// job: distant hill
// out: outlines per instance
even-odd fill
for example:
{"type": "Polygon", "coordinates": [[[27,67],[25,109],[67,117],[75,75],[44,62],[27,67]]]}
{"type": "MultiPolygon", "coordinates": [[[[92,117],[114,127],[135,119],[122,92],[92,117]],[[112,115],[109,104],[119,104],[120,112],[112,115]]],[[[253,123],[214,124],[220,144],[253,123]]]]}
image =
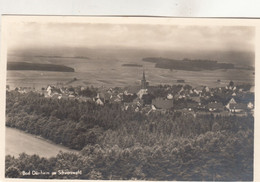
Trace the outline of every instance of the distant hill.
{"type": "Polygon", "coordinates": [[[24,62],[7,62],[7,70],[31,70],[48,71],[65,72],[75,72],[74,68],[69,67],[61,65],[49,64],[30,63],[24,62]]]}
{"type": "Polygon", "coordinates": [[[135,67],[143,67],[143,65],[137,64],[122,64],[122,66],[135,67]]]}
{"type": "Polygon", "coordinates": [[[143,61],[155,63],[155,67],[159,68],[180,70],[193,71],[210,70],[223,69],[234,69],[234,64],[228,63],[218,63],[217,61],[205,60],[192,60],[188,59],[178,60],[164,58],[160,58],[153,57],[149,58],[143,58],[143,61]]]}
{"type": "Polygon", "coordinates": [[[183,58],[187,58],[195,60],[201,59],[202,60],[218,60],[218,62],[229,63],[233,64],[237,67],[246,66],[255,66],[255,55],[254,51],[230,50],[202,50],[200,51],[188,50],[156,49],[158,48],[150,49],[143,48],[137,47],[108,47],[108,46],[92,48],[88,47],[65,47],[44,47],[22,48],[17,49],[13,50],[8,50],[8,56],[11,56],[10,61],[20,62],[27,62],[29,56],[32,63],[38,60],[43,61],[39,58],[47,58],[55,64],[59,64],[58,62],[62,59],[63,65],[67,65],[62,58],[68,58],[67,61],[68,61],[72,58],[77,58],[77,60],[82,60],[86,59],[90,60],[93,59],[106,60],[110,59],[117,60],[131,60],[131,61],[127,63],[133,63],[142,64],[139,62],[143,58],[151,57],[158,58],[167,58],[177,60],[182,60],[183,58]]]}
{"type": "Polygon", "coordinates": [[[88,57],[84,56],[35,56],[33,57],[47,58],[69,58],[82,59],[90,59],[88,57]]]}

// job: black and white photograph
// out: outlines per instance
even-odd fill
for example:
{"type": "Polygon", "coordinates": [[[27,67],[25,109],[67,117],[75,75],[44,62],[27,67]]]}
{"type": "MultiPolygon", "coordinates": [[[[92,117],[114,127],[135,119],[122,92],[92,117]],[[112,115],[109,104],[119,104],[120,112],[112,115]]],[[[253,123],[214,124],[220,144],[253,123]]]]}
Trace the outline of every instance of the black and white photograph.
{"type": "Polygon", "coordinates": [[[218,19],[143,17],[106,17],[32,16],[3,16],[2,33],[4,50],[2,56],[5,60],[6,67],[5,92],[5,178],[28,179],[60,179],[105,180],[179,181],[254,181],[254,126],[255,94],[256,20],[236,19],[218,19]]]}

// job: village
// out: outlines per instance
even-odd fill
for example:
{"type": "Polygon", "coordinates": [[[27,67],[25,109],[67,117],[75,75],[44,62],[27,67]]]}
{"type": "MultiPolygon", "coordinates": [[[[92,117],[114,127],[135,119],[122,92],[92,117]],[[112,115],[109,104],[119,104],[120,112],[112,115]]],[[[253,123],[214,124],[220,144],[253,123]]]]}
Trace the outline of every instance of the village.
{"type": "MultiPolygon", "coordinates": [[[[235,115],[245,116],[249,114],[254,115],[254,86],[248,85],[237,85],[231,81],[229,84],[224,87],[211,88],[204,86],[193,88],[189,85],[182,84],[176,85],[166,85],[150,86],[145,77],[145,72],[143,72],[141,83],[139,86],[129,86],[124,88],[118,87],[112,88],[98,87],[100,88],[76,86],[78,87],[66,86],[58,86],[48,85],[47,87],[40,90],[36,90],[30,87],[23,87],[15,88],[15,90],[21,93],[37,92],[47,98],[58,99],[70,99],[77,100],[80,102],[92,102],[102,106],[109,103],[117,103],[121,105],[122,110],[133,110],[136,112],[141,112],[149,115],[152,112],[159,112],[163,113],[170,112],[180,112],[184,114],[192,114],[195,118],[197,114],[209,114],[225,116],[237,114],[235,115]]],[[[9,85],[6,91],[10,91],[9,85]]]]}

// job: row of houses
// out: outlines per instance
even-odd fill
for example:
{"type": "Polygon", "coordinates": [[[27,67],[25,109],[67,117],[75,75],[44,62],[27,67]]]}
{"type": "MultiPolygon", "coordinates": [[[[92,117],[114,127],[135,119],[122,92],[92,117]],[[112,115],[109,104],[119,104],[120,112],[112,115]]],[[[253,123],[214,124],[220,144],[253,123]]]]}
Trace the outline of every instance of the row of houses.
{"type": "MultiPolygon", "coordinates": [[[[219,112],[228,111],[232,113],[238,113],[251,111],[254,109],[254,105],[252,102],[244,103],[237,103],[233,97],[228,103],[227,105],[223,105],[222,103],[218,102],[211,102],[205,106],[201,106],[201,104],[199,103],[193,103],[188,105],[186,109],[191,110],[200,110],[212,112],[219,112]]],[[[173,100],[166,99],[162,98],[157,98],[152,100],[152,106],[153,110],[159,109],[166,110],[170,109],[174,107],[174,103],[173,100]]]]}
{"type": "Polygon", "coordinates": [[[254,108],[253,102],[243,103],[236,102],[233,97],[225,106],[220,102],[211,102],[206,105],[201,104],[201,98],[207,98],[210,96],[201,96],[205,93],[210,93],[211,97],[216,91],[218,92],[222,90],[220,89],[236,90],[236,87],[233,87],[209,89],[208,87],[203,87],[200,89],[194,89],[189,87],[185,89],[182,87],[178,93],[174,95],[169,92],[166,97],[161,97],[153,98],[149,105],[144,105],[143,97],[149,94],[148,88],[143,88],[138,90],[138,87],[132,87],[132,89],[112,88],[107,89],[105,88],[100,88],[98,93],[97,93],[96,97],[90,98],[82,97],[73,95],[73,92],[66,90],[60,90],[60,93],[56,92],[54,87],[48,86],[46,90],[47,92],[47,97],[57,97],[58,99],[65,98],[74,98],[78,99],[82,101],[94,101],[99,105],[103,105],[108,102],[118,102],[123,103],[123,109],[133,108],[137,111],[141,111],[145,106],[153,110],[168,110],[172,109],[175,105],[175,100],[187,99],[191,99],[193,102],[188,103],[186,107],[189,110],[206,110],[210,112],[221,112],[225,110],[235,113],[248,111],[254,108]],[[125,102],[124,99],[126,98],[130,98],[131,102],[125,102]]]}
{"type": "MultiPolygon", "coordinates": [[[[149,90],[148,84],[143,84],[140,89],[140,86],[136,86],[125,88],[118,88],[120,87],[106,89],[102,87],[98,89],[96,95],[91,97],[82,96],[77,93],[86,89],[83,87],[77,89],[71,88],[58,88],[54,86],[49,85],[46,89],[41,91],[44,96],[59,99],[76,99],[83,102],[94,102],[99,105],[103,105],[109,102],[116,102],[122,104],[122,109],[127,110],[130,108],[134,109],[137,112],[143,111],[147,112],[158,111],[172,110],[172,108],[175,108],[184,103],[186,104],[181,108],[191,111],[200,111],[219,112],[228,111],[234,113],[247,112],[251,112],[254,108],[254,101],[243,102],[234,100],[246,94],[242,89],[235,86],[230,86],[217,88],[201,87],[193,88],[190,86],[182,86],[178,92],[176,93],[171,92],[170,86],[164,88],[167,94],[163,97],[151,97],[151,94],[149,90]],[[201,100],[203,99],[206,100],[215,95],[219,93],[232,97],[226,105],[221,102],[216,101],[202,104],[201,100]],[[144,98],[148,98],[149,101],[147,105],[144,98]]],[[[21,88],[17,90],[22,93],[23,93],[30,89],[25,88],[21,88]]]]}

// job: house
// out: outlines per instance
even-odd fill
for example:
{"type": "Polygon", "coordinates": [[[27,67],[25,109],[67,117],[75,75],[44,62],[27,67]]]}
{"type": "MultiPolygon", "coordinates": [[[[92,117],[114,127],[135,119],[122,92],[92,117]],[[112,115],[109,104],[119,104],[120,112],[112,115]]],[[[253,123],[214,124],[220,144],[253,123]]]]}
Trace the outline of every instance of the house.
{"type": "Polygon", "coordinates": [[[120,98],[116,98],[115,97],[114,102],[121,102],[121,99],[120,98]]]}
{"type": "Polygon", "coordinates": [[[178,93],[181,94],[184,90],[184,88],[182,86],[178,93]]]}
{"type": "Polygon", "coordinates": [[[234,98],[231,98],[227,105],[226,106],[227,109],[231,112],[237,113],[242,112],[244,112],[248,110],[248,105],[245,103],[237,103],[234,98]]]}
{"type": "Polygon", "coordinates": [[[99,105],[103,106],[104,104],[99,97],[96,101],[96,104],[99,105]]]}
{"type": "Polygon", "coordinates": [[[202,102],[201,101],[201,98],[197,96],[195,97],[190,97],[190,99],[198,103],[202,102]]]}
{"type": "Polygon", "coordinates": [[[229,102],[227,103],[226,107],[229,111],[230,109],[230,104],[236,104],[237,103],[234,98],[231,98],[229,102]]]}
{"type": "Polygon", "coordinates": [[[85,97],[81,96],[76,98],[81,102],[93,102],[93,100],[89,97],[85,97]]]}
{"type": "Polygon", "coordinates": [[[204,88],[205,92],[209,92],[210,90],[208,86],[207,86],[204,88]]]}
{"type": "Polygon", "coordinates": [[[48,96],[50,96],[52,92],[52,86],[49,85],[46,90],[48,94],[48,96]]]}
{"type": "Polygon", "coordinates": [[[237,113],[241,112],[245,112],[247,109],[247,104],[243,103],[233,103],[229,105],[229,111],[232,112],[237,113]]]}
{"type": "Polygon", "coordinates": [[[167,99],[171,100],[172,98],[173,100],[173,95],[172,94],[168,94],[167,97],[167,99]]]}
{"type": "Polygon", "coordinates": [[[140,110],[139,106],[138,108],[137,106],[135,109],[135,112],[139,112],[140,110]]]}
{"type": "Polygon", "coordinates": [[[144,101],[138,98],[135,98],[132,103],[134,105],[136,105],[140,107],[141,106],[145,103],[142,102],[144,101]]]}
{"type": "Polygon", "coordinates": [[[18,92],[23,93],[28,93],[34,91],[35,91],[35,89],[31,87],[20,87],[18,91],[18,92]]]}
{"type": "Polygon", "coordinates": [[[55,94],[51,95],[51,98],[56,99],[61,99],[62,97],[62,95],[57,93],[53,93],[55,94]]]}
{"type": "Polygon", "coordinates": [[[127,88],[126,91],[131,94],[135,94],[138,93],[139,89],[140,91],[140,86],[131,86],[127,88]]]}
{"type": "Polygon", "coordinates": [[[186,106],[189,111],[194,110],[196,110],[198,107],[198,103],[196,102],[187,102],[187,106],[186,106]]]}
{"type": "Polygon", "coordinates": [[[60,89],[58,88],[56,88],[53,86],[48,85],[46,89],[47,93],[47,95],[45,96],[50,97],[54,94],[58,94],[62,93],[60,89]]]}
{"type": "Polygon", "coordinates": [[[193,93],[196,93],[194,94],[199,95],[200,92],[195,89],[194,88],[193,93]]]}
{"type": "Polygon", "coordinates": [[[122,105],[122,110],[128,110],[128,107],[129,109],[132,105],[129,103],[124,103],[123,107],[122,105]]]}
{"type": "Polygon", "coordinates": [[[203,86],[199,86],[194,89],[199,93],[203,92],[201,91],[204,90],[205,87],[203,86]]]}
{"type": "Polygon", "coordinates": [[[156,98],[152,100],[152,105],[157,109],[169,109],[173,107],[173,100],[163,99],[165,98],[156,98]]]}
{"type": "Polygon", "coordinates": [[[107,92],[102,92],[98,93],[97,97],[101,99],[104,103],[108,103],[112,95],[107,92]]]}
{"type": "Polygon", "coordinates": [[[249,92],[254,93],[255,89],[255,86],[253,86],[251,87],[249,92]]]}
{"type": "Polygon", "coordinates": [[[247,106],[249,109],[253,109],[254,108],[254,104],[251,102],[250,101],[247,105],[247,106]]]}
{"type": "Polygon", "coordinates": [[[137,96],[141,99],[143,95],[144,95],[148,93],[148,90],[146,89],[141,89],[137,94],[137,96]]]}
{"type": "Polygon", "coordinates": [[[222,103],[216,102],[212,102],[207,105],[207,109],[211,112],[220,112],[224,110],[224,107],[222,103]]]}

